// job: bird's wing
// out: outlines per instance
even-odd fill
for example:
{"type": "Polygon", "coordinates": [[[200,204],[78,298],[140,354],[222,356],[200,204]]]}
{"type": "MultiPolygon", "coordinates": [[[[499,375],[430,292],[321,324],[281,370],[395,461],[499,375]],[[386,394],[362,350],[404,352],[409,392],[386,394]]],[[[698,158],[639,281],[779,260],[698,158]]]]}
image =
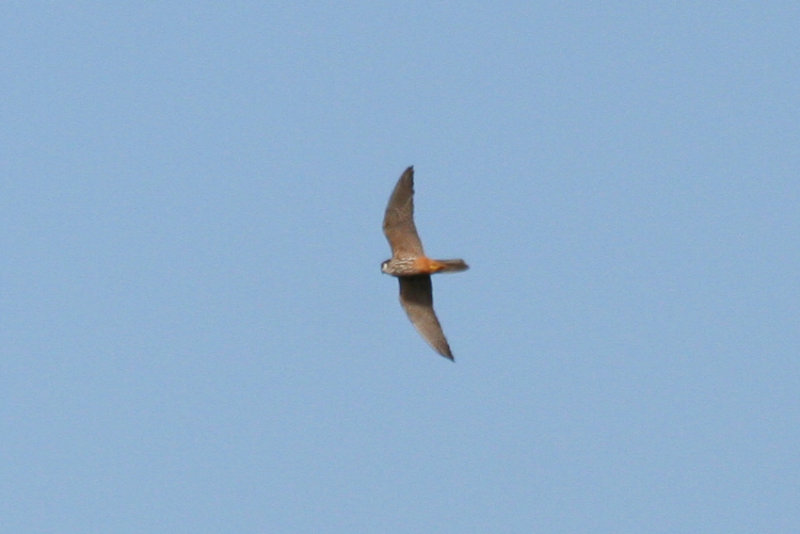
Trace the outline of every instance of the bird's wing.
{"type": "Polygon", "coordinates": [[[399,277],[400,301],[409,318],[422,337],[439,353],[443,356],[453,360],[453,356],[440,324],[434,312],[431,279],[430,275],[415,275],[417,276],[399,277]]]}
{"type": "Polygon", "coordinates": [[[413,173],[413,167],[409,167],[399,179],[393,191],[386,208],[383,224],[383,230],[392,249],[393,257],[415,257],[424,255],[423,248],[413,220],[413,173]]]}

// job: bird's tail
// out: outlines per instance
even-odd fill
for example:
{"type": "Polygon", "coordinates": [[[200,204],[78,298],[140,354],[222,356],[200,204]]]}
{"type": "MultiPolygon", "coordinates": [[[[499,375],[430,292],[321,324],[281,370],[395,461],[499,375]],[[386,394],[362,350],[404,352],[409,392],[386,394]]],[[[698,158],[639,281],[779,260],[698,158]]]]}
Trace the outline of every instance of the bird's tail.
{"type": "Polygon", "coordinates": [[[463,259],[448,259],[444,260],[432,260],[431,265],[433,272],[460,272],[468,269],[469,267],[463,259]]]}

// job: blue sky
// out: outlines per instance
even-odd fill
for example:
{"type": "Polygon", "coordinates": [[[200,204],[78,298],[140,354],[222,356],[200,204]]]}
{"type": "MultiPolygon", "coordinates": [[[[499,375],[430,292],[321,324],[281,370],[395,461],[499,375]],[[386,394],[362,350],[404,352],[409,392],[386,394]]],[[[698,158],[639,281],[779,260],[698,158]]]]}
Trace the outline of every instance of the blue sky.
{"type": "Polygon", "coordinates": [[[0,327],[0,530],[7,532],[665,532],[791,532],[800,527],[800,248],[800,10],[794,2],[742,3],[405,3],[352,2],[324,7],[267,2],[77,3],[5,3],[0,20],[2,60],[0,327]],[[379,273],[389,251],[380,229],[385,202],[399,174],[412,163],[416,168],[417,226],[431,256],[466,258],[470,271],[434,278],[437,311],[456,357],[454,364],[436,355],[417,335],[398,304],[396,281],[379,273]]]}

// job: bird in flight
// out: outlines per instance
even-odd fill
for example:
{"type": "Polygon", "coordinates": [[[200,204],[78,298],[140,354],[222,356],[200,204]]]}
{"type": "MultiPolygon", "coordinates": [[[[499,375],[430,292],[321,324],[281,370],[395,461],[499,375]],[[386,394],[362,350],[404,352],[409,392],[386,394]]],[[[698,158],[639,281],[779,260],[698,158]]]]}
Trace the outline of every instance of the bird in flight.
{"type": "Polygon", "coordinates": [[[426,257],[413,218],[413,186],[414,172],[413,167],[408,167],[399,179],[392,193],[386,208],[383,223],[383,230],[392,250],[392,257],[382,263],[381,268],[383,273],[397,277],[399,281],[400,301],[409,318],[422,337],[441,355],[453,361],[453,355],[434,311],[431,278],[431,274],[442,272],[458,272],[468,269],[468,265],[461,259],[436,260],[426,257]]]}

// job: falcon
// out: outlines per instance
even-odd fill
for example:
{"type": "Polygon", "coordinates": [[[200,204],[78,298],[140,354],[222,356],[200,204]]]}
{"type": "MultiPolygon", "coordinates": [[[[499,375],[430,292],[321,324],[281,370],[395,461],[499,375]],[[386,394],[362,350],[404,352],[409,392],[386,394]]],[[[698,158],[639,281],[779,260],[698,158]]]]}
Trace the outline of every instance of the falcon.
{"type": "Polygon", "coordinates": [[[434,260],[426,256],[413,219],[414,171],[413,166],[407,168],[398,181],[388,201],[383,222],[383,230],[392,250],[392,257],[381,264],[381,272],[397,277],[399,281],[399,299],[410,320],[422,337],[440,354],[453,361],[453,355],[434,311],[431,278],[431,274],[443,272],[459,272],[469,268],[463,259],[434,260]]]}

